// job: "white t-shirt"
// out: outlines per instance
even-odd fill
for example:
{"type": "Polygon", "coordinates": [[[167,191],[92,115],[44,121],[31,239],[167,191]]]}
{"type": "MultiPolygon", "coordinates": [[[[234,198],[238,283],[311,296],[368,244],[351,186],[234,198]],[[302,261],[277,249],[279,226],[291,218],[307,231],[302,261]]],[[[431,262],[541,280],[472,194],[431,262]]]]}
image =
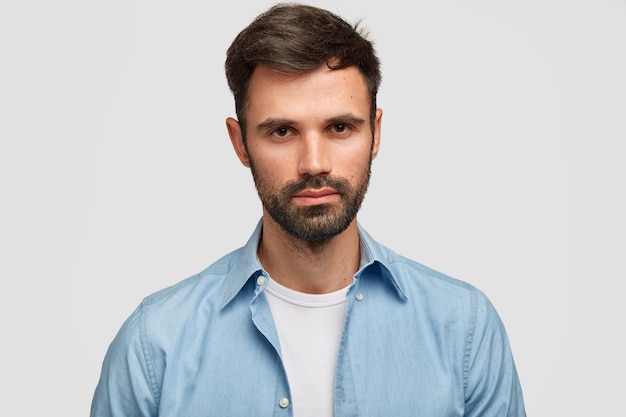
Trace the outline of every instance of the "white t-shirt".
{"type": "Polygon", "coordinates": [[[334,394],[336,365],[340,341],[345,320],[347,287],[336,292],[325,294],[310,294],[298,292],[285,287],[271,279],[266,288],[267,299],[276,325],[281,347],[282,356],[291,390],[294,417],[329,417],[334,415],[334,394]]]}

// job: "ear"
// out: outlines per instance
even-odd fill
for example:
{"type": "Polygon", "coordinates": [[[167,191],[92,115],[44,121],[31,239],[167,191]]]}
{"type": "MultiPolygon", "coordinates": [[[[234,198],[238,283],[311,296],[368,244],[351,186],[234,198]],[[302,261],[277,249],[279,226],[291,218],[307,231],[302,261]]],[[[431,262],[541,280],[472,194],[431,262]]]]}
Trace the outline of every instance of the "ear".
{"type": "Polygon", "coordinates": [[[382,117],[383,111],[379,107],[376,111],[376,116],[374,124],[373,141],[372,151],[371,156],[373,160],[378,154],[380,145],[382,117]]]}
{"type": "Polygon", "coordinates": [[[243,141],[243,135],[241,130],[241,126],[238,121],[230,117],[226,119],[226,125],[229,136],[233,147],[238,157],[243,165],[250,168],[250,163],[249,156],[243,141]]]}

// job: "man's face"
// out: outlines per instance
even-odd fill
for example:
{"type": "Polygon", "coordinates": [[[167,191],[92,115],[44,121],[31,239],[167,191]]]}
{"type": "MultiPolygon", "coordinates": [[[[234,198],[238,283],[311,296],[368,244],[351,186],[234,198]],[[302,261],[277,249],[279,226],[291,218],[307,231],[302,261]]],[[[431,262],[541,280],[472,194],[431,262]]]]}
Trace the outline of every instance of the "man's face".
{"type": "Polygon", "coordinates": [[[371,162],[378,152],[382,111],[376,111],[375,132],[371,131],[369,98],[365,80],[355,66],[333,71],[324,66],[313,73],[295,76],[282,74],[264,67],[257,67],[251,79],[246,110],[246,145],[237,134],[237,124],[231,119],[229,123],[229,131],[238,154],[244,165],[250,167],[265,212],[283,229],[294,237],[307,241],[323,241],[338,235],[354,221],[368,187],[371,162]]]}

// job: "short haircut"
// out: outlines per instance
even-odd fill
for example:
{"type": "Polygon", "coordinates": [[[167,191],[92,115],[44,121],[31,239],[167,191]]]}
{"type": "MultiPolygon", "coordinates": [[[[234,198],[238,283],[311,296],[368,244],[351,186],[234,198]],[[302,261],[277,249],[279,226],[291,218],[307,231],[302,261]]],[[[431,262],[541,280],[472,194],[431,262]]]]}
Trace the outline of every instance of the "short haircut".
{"type": "Polygon", "coordinates": [[[381,80],[380,63],[371,41],[367,39],[367,34],[359,27],[359,23],[351,25],[340,17],[326,10],[306,5],[290,3],[282,3],[274,6],[257,17],[252,23],[239,33],[227,51],[225,66],[227,80],[235,101],[235,108],[245,139],[245,108],[247,104],[250,79],[257,66],[263,66],[288,74],[303,74],[315,71],[325,64],[332,69],[339,69],[353,66],[357,67],[366,80],[370,101],[370,123],[373,131],[376,108],[376,97],[381,80]]]}

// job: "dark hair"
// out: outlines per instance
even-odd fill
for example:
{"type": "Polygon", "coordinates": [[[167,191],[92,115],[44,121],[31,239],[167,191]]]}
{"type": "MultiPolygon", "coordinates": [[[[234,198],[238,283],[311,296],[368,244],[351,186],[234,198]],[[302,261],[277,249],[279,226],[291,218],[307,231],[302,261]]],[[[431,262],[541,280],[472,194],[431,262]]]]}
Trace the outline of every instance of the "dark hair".
{"type": "Polygon", "coordinates": [[[263,66],[286,73],[297,74],[312,72],[324,64],[333,69],[340,69],[355,65],[366,79],[370,99],[372,132],[375,118],[377,92],[381,81],[380,64],[372,43],[360,28],[358,22],[353,26],[338,16],[326,10],[306,5],[290,3],[276,5],[260,15],[247,27],[239,33],[227,51],[225,66],[227,80],[234,97],[236,112],[245,137],[245,107],[247,103],[249,82],[256,67],[263,66]]]}

